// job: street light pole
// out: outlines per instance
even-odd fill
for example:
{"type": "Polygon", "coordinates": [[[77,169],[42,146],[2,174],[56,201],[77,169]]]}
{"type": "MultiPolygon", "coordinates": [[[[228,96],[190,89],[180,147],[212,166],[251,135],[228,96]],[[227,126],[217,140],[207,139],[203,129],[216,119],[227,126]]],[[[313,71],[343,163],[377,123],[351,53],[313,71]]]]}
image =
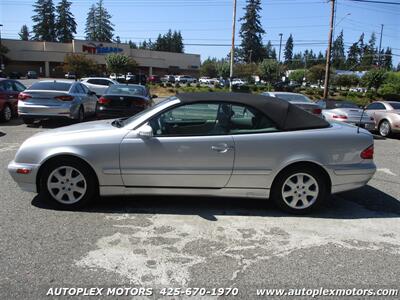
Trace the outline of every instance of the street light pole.
{"type": "Polygon", "coordinates": [[[380,68],[381,64],[381,54],[382,40],[383,30],[384,24],[381,24],[380,40],[379,46],[378,59],[378,65],[380,68]]]}
{"type": "Polygon", "coordinates": [[[329,85],[330,74],[331,56],[332,41],[333,35],[334,21],[335,1],[336,0],[330,0],[331,2],[331,10],[330,29],[329,34],[328,47],[326,57],[325,78],[323,95],[324,99],[328,99],[329,85]]]}
{"type": "Polygon", "coordinates": [[[235,34],[236,18],[236,14],[237,0],[234,0],[233,3],[233,11],[232,30],[232,43],[231,47],[230,64],[230,91],[232,91],[232,82],[233,74],[234,56],[235,38],[235,34]]]}
{"type": "Polygon", "coordinates": [[[282,42],[282,38],[283,34],[281,33],[279,33],[280,39],[279,53],[278,60],[279,64],[281,60],[281,54],[282,42]]]}
{"type": "Polygon", "coordinates": [[[3,54],[1,52],[2,44],[1,29],[3,26],[3,24],[0,24],[0,70],[2,71],[4,68],[3,58],[3,54]]]}

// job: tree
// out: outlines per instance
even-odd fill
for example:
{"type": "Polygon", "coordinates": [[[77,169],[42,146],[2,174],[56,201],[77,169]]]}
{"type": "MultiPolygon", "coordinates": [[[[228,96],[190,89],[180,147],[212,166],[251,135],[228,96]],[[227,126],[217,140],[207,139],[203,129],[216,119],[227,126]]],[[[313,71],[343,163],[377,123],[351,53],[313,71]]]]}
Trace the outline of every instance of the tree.
{"type": "Polygon", "coordinates": [[[64,62],[63,67],[64,72],[72,72],[76,74],[78,78],[80,77],[89,76],[94,73],[97,73],[98,69],[98,67],[95,61],[87,57],[86,55],[82,54],[69,54],[64,58],[64,62]]]}
{"type": "Polygon", "coordinates": [[[99,0],[99,2],[91,6],[87,15],[86,21],[86,25],[85,29],[86,39],[94,41],[105,42],[112,42],[113,34],[114,30],[113,26],[114,26],[111,22],[111,16],[106,9],[103,4],[103,0],[99,0]]]}
{"type": "Polygon", "coordinates": [[[313,66],[309,69],[309,73],[308,77],[311,82],[316,83],[321,83],[324,81],[325,75],[325,65],[321,64],[313,66]]]}
{"type": "Polygon", "coordinates": [[[379,88],[384,82],[386,78],[386,71],[381,69],[375,68],[376,69],[372,69],[365,74],[362,78],[361,81],[364,87],[365,86],[369,91],[372,87],[376,90],[380,89],[379,88]]]}
{"type": "Polygon", "coordinates": [[[137,49],[138,47],[136,43],[130,40],[129,41],[128,43],[131,49],[137,49]]]}
{"type": "Polygon", "coordinates": [[[346,62],[346,67],[351,70],[355,68],[359,63],[359,56],[360,50],[358,44],[358,42],[354,43],[350,47],[348,51],[348,56],[346,62]]]}
{"type": "Polygon", "coordinates": [[[173,36],[172,34],[172,39],[174,47],[172,48],[172,52],[180,53],[184,53],[184,48],[183,39],[182,35],[180,31],[174,31],[173,36]]]}
{"type": "Polygon", "coordinates": [[[184,49],[182,36],[180,32],[181,31],[174,31],[173,33],[171,29],[169,29],[167,33],[163,35],[159,34],[152,48],[153,50],[160,51],[183,53],[183,49],[184,49]]]}
{"type": "Polygon", "coordinates": [[[253,63],[249,64],[243,63],[239,64],[236,64],[234,67],[234,72],[235,76],[239,77],[244,78],[249,81],[253,80],[252,79],[252,76],[257,74],[258,72],[258,68],[257,64],[253,63]]]}
{"type": "Polygon", "coordinates": [[[27,25],[24,24],[21,28],[19,35],[20,39],[25,41],[29,40],[30,35],[29,30],[27,26],[27,25]]]}
{"type": "Polygon", "coordinates": [[[245,15],[238,21],[243,21],[240,30],[239,34],[242,40],[241,45],[244,62],[258,62],[265,58],[265,50],[262,41],[262,36],[265,32],[261,25],[260,18],[260,12],[262,9],[261,4],[261,0],[246,0],[247,4],[245,8],[245,15]]]}
{"type": "Polygon", "coordinates": [[[114,54],[110,54],[105,57],[107,69],[110,73],[124,74],[128,72],[134,72],[138,67],[138,66],[137,62],[130,57],[126,55],[117,53],[112,53],[114,54]]]}
{"type": "Polygon", "coordinates": [[[343,75],[339,75],[334,78],[334,84],[340,87],[348,87],[357,86],[359,83],[359,78],[355,75],[349,75],[345,74],[343,75]]]}
{"type": "Polygon", "coordinates": [[[343,68],[345,65],[345,54],[344,45],[343,30],[342,30],[338,37],[337,37],[333,43],[332,48],[332,66],[337,69],[343,68]]]}
{"type": "Polygon", "coordinates": [[[33,10],[36,14],[32,18],[34,24],[32,28],[32,31],[34,35],[33,38],[34,40],[45,41],[56,41],[55,18],[55,8],[52,0],[37,0],[33,6],[34,8],[33,10]]]}
{"type": "Polygon", "coordinates": [[[200,68],[200,75],[203,76],[211,77],[212,78],[217,77],[218,73],[217,70],[216,61],[215,57],[214,59],[208,58],[202,64],[200,68]]]}
{"type": "Polygon", "coordinates": [[[379,94],[381,94],[384,98],[387,94],[388,96],[393,95],[400,95],[400,72],[388,72],[384,83],[379,89],[379,94]]]}
{"type": "Polygon", "coordinates": [[[287,40],[284,51],[284,56],[285,62],[286,64],[290,64],[292,62],[293,56],[293,46],[294,48],[293,37],[291,33],[289,37],[287,40]]]}
{"type": "MultiPolygon", "coordinates": [[[[383,62],[383,68],[388,69],[386,70],[391,70],[393,68],[392,57],[392,53],[391,48],[388,47],[384,53],[383,62]]],[[[382,61],[382,58],[381,59],[382,61]]]]}
{"type": "Polygon", "coordinates": [[[375,33],[372,33],[369,41],[368,44],[363,47],[362,59],[360,60],[361,64],[361,66],[365,69],[369,69],[375,64],[377,51],[375,47],[376,39],[375,33]]]}
{"type": "Polygon", "coordinates": [[[216,69],[218,77],[228,78],[230,74],[230,65],[228,61],[223,59],[220,59],[222,60],[216,62],[216,69]]]}
{"type": "Polygon", "coordinates": [[[58,41],[65,43],[71,42],[73,38],[76,33],[77,23],[76,23],[73,15],[70,10],[71,4],[68,0],[61,0],[59,4],[57,5],[56,10],[57,14],[56,25],[56,33],[58,41]]]}
{"type": "Polygon", "coordinates": [[[258,72],[263,79],[269,82],[272,82],[276,81],[279,70],[279,64],[276,60],[270,59],[264,59],[259,65],[259,72],[258,72]]]}
{"type": "Polygon", "coordinates": [[[303,82],[304,78],[307,78],[308,72],[306,69],[299,69],[292,71],[289,75],[289,79],[290,81],[294,81],[301,84],[303,82]]]}

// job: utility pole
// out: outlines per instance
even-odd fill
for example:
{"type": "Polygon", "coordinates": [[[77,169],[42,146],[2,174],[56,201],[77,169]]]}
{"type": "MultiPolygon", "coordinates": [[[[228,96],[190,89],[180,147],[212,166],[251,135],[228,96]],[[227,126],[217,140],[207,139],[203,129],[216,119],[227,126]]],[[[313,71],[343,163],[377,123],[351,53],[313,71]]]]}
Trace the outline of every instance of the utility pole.
{"type": "Polygon", "coordinates": [[[381,24],[380,40],[379,46],[378,59],[378,65],[380,68],[381,64],[381,50],[382,42],[383,30],[384,24],[381,24]]]}
{"type": "MultiPolygon", "coordinates": [[[[4,68],[3,59],[3,55],[0,51],[0,71],[2,71],[4,68]]],[[[4,24],[0,24],[0,49],[1,51],[2,45],[1,30],[1,28],[3,25],[4,24]]]]}
{"type": "Polygon", "coordinates": [[[330,27],[328,45],[327,53],[326,57],[325,78],[324,87],[324,91],[323,95],[324,99],[328,99],[329,86],[330,72],[331,58],[331,54],[332,42],[334,25],[335,5],[335,0],[330,0],[331,4],[331,12],[330,27]]]}
{"type": "Polygon", "coordinates": [[[232,30],[232,44],[231,48],[230,65],[230,91],[232,91],[232,86],[233,72],[234,58],[235,52],[234,54],[235,40],[235,34],[236,16],[236,12],[237,0],[234,0],[233,3],[233,11],[232,30]]]}
{"type": "Polygon", "coordinates": [[[281,54],[282,42],[282,38],[283,34],[281,33],[279,33],[280,39],[279,53],[278,60],[279,64],[281,60],[281,54]]]}

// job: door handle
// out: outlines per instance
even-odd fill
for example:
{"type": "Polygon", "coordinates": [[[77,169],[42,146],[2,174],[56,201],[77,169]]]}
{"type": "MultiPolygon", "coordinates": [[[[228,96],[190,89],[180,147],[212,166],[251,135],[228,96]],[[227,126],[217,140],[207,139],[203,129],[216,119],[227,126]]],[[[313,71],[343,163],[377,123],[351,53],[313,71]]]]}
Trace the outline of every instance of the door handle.
{"type": "Polygon", "coordinates": [[[216,151],[220,153],[225,153],[229,150],[234,148],[233,147],[229,147],[229,146],[225,144],[226,145],[211,146],[211,150],[216,151]]]}

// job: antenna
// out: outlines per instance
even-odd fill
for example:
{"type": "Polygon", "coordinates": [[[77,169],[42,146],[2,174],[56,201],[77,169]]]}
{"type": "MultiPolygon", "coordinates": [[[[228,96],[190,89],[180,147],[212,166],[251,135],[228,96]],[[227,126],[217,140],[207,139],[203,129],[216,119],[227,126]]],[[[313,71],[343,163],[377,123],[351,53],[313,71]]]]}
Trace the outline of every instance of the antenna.
{"type": "Polygon", "coordinates": [[[359,131],[363,116],[366,109],[366,106],[364,106],[363,109],[359,122],[359,123],[357,127],[357,134],[359,134],[359,131]]]}

